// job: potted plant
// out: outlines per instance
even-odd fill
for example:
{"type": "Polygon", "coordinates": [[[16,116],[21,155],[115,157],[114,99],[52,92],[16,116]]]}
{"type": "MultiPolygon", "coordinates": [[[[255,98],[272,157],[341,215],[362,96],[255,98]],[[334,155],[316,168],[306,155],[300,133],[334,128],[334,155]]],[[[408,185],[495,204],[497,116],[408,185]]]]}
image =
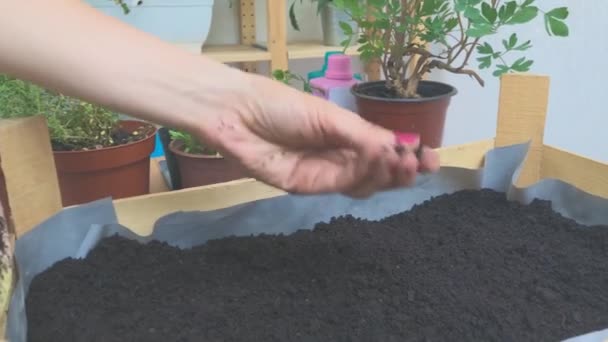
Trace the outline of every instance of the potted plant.
{"type": "Polygon", "coordinates": [[[174,43],[192,43],[203,44],[206,40],[210,30],[212,19],[214,0],[113,0],[86,0],[86,2],[98,10],[106,14],[119,19],[141,30],[154,35],[166,41],[174,43]]]}
{"type": "MultiPolygon", "coordinates": [[[[356,28],[357,23],[350,18],[344,11],[338,9],[334,6],[330,6],[333,0],[309,0],[317,3],[317,14],[321,16],[321,21],[323,36],[323,43],[327,46],[340,46],[348,37],[341,28],[340,23],[343,22],[347,22],[351,28],[356,28]]],[[[291,3],[289,10],[289,17],[291,26],[299,32],[300,28],[295,11],[296,0],[291,3]]],[[[301,4],[304,0],[300,0],[301,4]]]]}
{"type": "Polygon", "coordinates": [[[179,130],[169,130],[170,140],[169,149],[175,158],[179,180],[180,188],[188,188],[225,182],[245,178],[246,174],[243,168],[237,163],[229,159],[225,158],[218,152],[205,146],[204,144],[190,134],[179,130]]]}
{"type": "Polygon", "coordinates": [[[27,82],[5,76],[0,78],[0,118],[21,117],[35,115],[44,115],[47,121],[62,198],[63,205],[68,206],[88,202],[106,197],[121,198],[145,194],[149,192],[149,178],[150,154],[154,150],[156,129],[154,125],[145,122],[132,120],[120,120],[118,115],[102,107],[62,95],[53,93],[27,82]]]}
{"type": "Polygon", "coordinates": [[[535,5],[535,0],[511,1],[489,0],[417,0],[369,1],[368,6],[360,6],[357,0],[333,0],[331,5],[345,12],[357,24],[358,28],[351,27],[348,22],[341,22],[344,33],[350,37],[343,44],[344,49],[355,42],[359,44],[360,58],[366,62],[374,60],[380,62],[384,77],[382,81],[364,82],[353,87],[352,91],[357,100],[357,109],[360,115],[372,122],[393,130],[418,132],[422,143],[434,148],[441,145],[446,114],[451,98],[458,92],[452,85],[422,79],[432,70],[442,70],[471,77],[483,86],[484,82],[477,72],[468,66],[476,51],[480,69],[487,69],[495,65],[494,77],[509,72],[527,72],[534,62],[524,56],[514,57],[512,63],[506,60],[513,55],[520,55],[532,46],[531,41],[522,39],[512,31],[515,27],[531,22],[543,12],[544,26],[549,35],[564,37],[570,33],[565,21],[568,16],[568,10],[565,6],[543,11],[535,5]],[[511,32],[497,47],[489,42],[503,28],[511,32]]]}

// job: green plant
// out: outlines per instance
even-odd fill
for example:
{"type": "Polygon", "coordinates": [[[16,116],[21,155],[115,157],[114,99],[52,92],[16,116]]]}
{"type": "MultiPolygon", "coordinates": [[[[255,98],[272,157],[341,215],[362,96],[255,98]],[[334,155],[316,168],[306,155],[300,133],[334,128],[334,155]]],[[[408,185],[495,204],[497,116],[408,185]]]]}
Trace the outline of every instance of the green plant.
{"type": "Polygon", "coordinates": [[[195,138],[190,134],[182,131],[176,130],[169,130],[169,133],[172,140],[182,142],[182,150],[187,153],[194,154],[200,154],[214,156],[221,156],[220,153],[203,145],[199,140],[195,138]]]}
{"type": "Polygon", "coordinates": [[[99,106],[80,100],[58,94],[49,98],[45,105],[44,113],[46,116],[51,138],[55,149],[70,150],[84,150],[95,149],[114,146],[121,142],[116,136],[119,119],[118,114],[99,106]]]}
{"type": "Polygon", "coordinates": [[[495,47],[485,39],[495,36],[501,28],[512,29],[516,26],[528,23],[537,18],[539,13],[543,14],[545,28],[549,36],[568,37],[569,31],[565,21],[569,13],[567,7],[560,7],[545,11],[536,6],[534,0],[368,0],[368,6],[360,6],[359,0],[333,0],[331,5],[344,11],[359,27],[356,33],[349,24],[344,22],[340,24],[344,32],[349,38],[341,44],[345,49],[354,43],[360,44],[359,50],[363,61],[380,60],[387,87],[393,97],[411,98],[418,97],[418,85],[423,76],[434,69],[445,70],[452,73],[467,75],[477,80],[480,85],[484,87],[484,82],[477,72],[467,67],[475,49],[480,56],[477,59],[480,69],[488,69],[496,62],[496,68],[493,75],[498,76],[508,72],[527,72],[534,62],[523,55],[510,64],[505,56],[523,52],[532,47],[531,40],[523,40],[515,33],[511,32],[506,39],[502,39],[502,48],[495,47]]]}
{"type": "Polygon", "coordinates": [[[282,70],[278,69],[273,71],[272,78],[283,83],[289,85],[293,85],[290,83],[294,80],[301,82],[302,84],[303,91],[308,93],[312,93],[312,88],[310,82],[300,75],[293,73],[288,70],[282,70]]]}
{"type": "Polygon", "coordinates": [[[102,107],[62,95],[53,93],[45,89],[25,81],[17,79],[4,75],[0,75],[0,118],[11,118],[44,115],[46,118],[53,148],[57,150],[82,150],[113,146],[125,141],[116,141],[117,128],[119,119],[118,115],[102,107]]]}
{"type": "Polygon", "coordinates": [[[25,117],[43,113],[47,94],[39,87],[30,83],[4,75],[0,75],[0,118],[6,119],[10,118],[25,117]]]}

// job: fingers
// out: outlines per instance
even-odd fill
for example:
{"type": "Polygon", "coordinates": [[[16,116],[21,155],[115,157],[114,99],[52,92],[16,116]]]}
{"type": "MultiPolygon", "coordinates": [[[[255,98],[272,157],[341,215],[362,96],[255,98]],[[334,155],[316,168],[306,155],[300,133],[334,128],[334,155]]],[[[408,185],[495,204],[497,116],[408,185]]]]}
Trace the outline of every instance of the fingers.
{"type": "Polygon", "coordinates": [[[360,198],[369,196],[378,191],[386,190],[395,188],[411,186],[415,180],[416,175],[419,168],[419,162],[415,153],[419,143],[419,136],[414,134],[396,133],[391,133],[391,147],[389,148],[384,145],[380,145],[380,147],[371,146],[363,149],[359,157],[363,160],[367,160],[372,167],[366,170],[365,177],[358,181],[354,182],[348,190],[343,193],[349,196],[360,198]],[[377,153],[378,150],[383,150],[385,153],[377,153]]]}
{"type": "Polygon", "coordinates": [[[428,147],[423,146],[420,153],[418,157],[419,164],[418,171],[422,173],[433,173],[438,171],[440,167],[440,163],[439,156],[436,151],[428,147]]]}

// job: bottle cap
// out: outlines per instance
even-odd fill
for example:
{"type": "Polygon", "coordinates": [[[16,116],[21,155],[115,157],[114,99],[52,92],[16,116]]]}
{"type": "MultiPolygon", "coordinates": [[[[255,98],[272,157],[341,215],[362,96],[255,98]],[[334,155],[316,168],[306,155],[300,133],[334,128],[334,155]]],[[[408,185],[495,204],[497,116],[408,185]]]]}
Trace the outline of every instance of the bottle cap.
{"type": "Polygon", "coordinates": [[[327,69],[325,73],[325,77],[329,79],[344,80],[349,80],[353,78],[352,68],[351,63],[351,59],[349,56],[341,54],[334,54],[328,57],[327,69]]]}

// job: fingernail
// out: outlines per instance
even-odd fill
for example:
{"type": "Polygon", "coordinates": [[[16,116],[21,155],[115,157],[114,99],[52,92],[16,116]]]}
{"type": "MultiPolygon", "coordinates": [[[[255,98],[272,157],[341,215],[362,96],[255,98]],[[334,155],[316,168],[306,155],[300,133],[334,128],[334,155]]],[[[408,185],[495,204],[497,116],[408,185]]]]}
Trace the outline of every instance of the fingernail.
{"type": "Polygon", "coordinates": [[[419,139],[419,135],[417,134],[411,133],[407,133],[395,132],[396,139],[397,143],[402,144],[415,144],[419,139]]]}

